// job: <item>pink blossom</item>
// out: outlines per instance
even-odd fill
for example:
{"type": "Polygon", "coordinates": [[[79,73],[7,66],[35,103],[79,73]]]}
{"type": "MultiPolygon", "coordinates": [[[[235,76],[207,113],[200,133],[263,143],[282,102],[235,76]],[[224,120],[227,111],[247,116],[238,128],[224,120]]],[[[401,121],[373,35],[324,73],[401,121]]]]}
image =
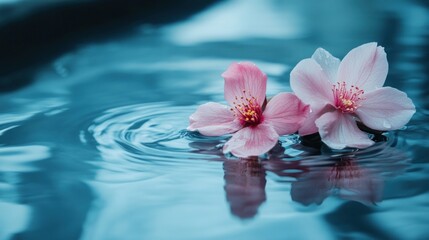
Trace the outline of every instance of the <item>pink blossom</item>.
{"type": "Polygon", "coordinates": [[[341,61],[322,48],[316,50],[311,58],[305,59],[298,63],[291,73],[291,87],[299,98],[305,103],[310,105],[311,112],[299,131],[300,135],[307,135],[319,132],[323,142],[333,149],[342,149],[346,147],[361,148],[371,146],[374,142],[369,139],[367,134],[359,130],[356,121],[360,121],[371,129],[383,131],[399,129],[409,122],[415,111],[415,106],[405,93],[390,87],[383,87],[388,71],[388,64],[384,48],[379,46],[375,43],[368,43],[351,50],[341,61]]]}
{"type": "Polygon", "coordinates": [[[231,139],[227,141],[223,148],[224,154],[229,152],[238,157],[242,157],[257,156],[267,152],[278,142],[279,135],[295,133],[301,126],[309,110],[308,106],[304,104],[292,93],[281,93],[275,96],[266,104],[266,89],[267,77],[255,64],[247,62],[241,63],[234,63],[221,75],[224,79],[224,96],[230,107],[218,103],[210,102],[199,106],[195,113],[190,116],[190,125],[187,130],[194,131],[199,131],[202,135],[211,136],[220,136],[226,134],[234,133],[231,139]]]}

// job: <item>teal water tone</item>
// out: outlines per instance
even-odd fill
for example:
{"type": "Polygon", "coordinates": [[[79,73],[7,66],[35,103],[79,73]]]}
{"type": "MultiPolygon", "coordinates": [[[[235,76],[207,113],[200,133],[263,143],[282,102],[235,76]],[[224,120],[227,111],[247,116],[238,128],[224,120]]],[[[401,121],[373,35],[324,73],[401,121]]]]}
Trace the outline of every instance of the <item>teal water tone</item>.
{"type": "Polygon", "coordinates": [[[231,0],[218,2],[183,19],[161,24],[138,24],[128,28],[125,34],[103,35],[102,39],[83,41],[72,48],[64,48],[54,57],[35,64],[30,80],[18,88],[0,92],[0,239],[352,239],[427,239],[429,217],[429,126],[429,5],[424,1],[330,1],[326,2],[231,0]],[[297,135],[283,136],[276,147],[258,160],[245,160],[222,154],[221,147],[230,137],[207,137],[186,130],[189,115],[203,102],[223,102],[223,80],[220,75],[233,61],[253,61],[268,75],[268,96],[284,91],[290,92],[289,72],[301,59],[309,57],[317,47],[323,47],[339,58],[358,45],[374,41],[385,47],[389,63],[389,73],[385,84],[406,92],[418,110],[405,128],[375,137],[376,145],[363,150],[332,151],[325,146],[317,147],[302,143],[297,135]]]}

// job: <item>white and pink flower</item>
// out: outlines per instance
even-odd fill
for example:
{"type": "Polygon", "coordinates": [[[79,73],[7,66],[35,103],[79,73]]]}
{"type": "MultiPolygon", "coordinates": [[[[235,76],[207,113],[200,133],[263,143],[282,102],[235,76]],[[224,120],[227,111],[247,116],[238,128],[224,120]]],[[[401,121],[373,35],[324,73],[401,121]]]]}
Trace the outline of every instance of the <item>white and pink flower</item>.
{"type": "Polygon", "coordinates": [[[375,43],[368,43],[351,50],[342,61],[334,57],[324,49],[318,48],[311,58],[305,59],[298,63],[291,73],[291,86],[296,95],[305,103],[310,105],[311,112],[299,131],[300,135],[307,135],[319,132],[323,142],[333,149],[342,149],[346,147],[361,148],[371,146],[374,142],[369,139],[368,135],[359,129],[356,121],[360,121],[369,128],[382,131],[393,130],[401,128],[408,123],[415,112],[415,106],[405,93],[390,87],[383,87],[388,71],[388,64],[384,48],[379,46],[375,43]]]}
{"type": "Polygon", "coordinates": [[[199,106],[195,113],[190,116],[190,124],[187,130],[194,131],[199,131],[202,135],[211,136],[219,136],[234,133],[231,139],[227,141],[223,148],[224,154],[229,152],[238,157],[242,157],[257,156],[265,153],[275,146],[280,135],[295,133],[300,128],[302,123],[306,117],[309,110],[308,106],[304,104],[292,93],[281,93],[275,96],[266,104],[266,91],[267,77],[255,64],[247,62],[241,63],[233,63],[222,75],[225,81],[224,90],[224,96],[230,107],[218,103],[210,102],[199,106]]]}

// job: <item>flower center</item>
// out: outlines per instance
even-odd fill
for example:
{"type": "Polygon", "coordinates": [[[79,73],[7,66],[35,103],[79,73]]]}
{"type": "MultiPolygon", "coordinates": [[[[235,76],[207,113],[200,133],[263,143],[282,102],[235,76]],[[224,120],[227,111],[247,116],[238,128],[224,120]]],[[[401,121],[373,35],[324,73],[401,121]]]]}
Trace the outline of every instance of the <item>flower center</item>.
{"type": "Polygon", "coordinates": [[[344,82],[337,82],[337,84],[332,86],[332,91],[334,95],[334,99],[335,107],[340,110],[344,113],[354,113],[356,109],[360,106],[359,102],[363,99],[362,96],[365,92],[352,84],[350,88],[348,88],[346,83],[344,82]]]}
{"type": "Polygon", "coordinates": [[[262,110],[258,103],[256,98],[251,95],[246,93],[246,90],[242,90],[243,94],[240,96],[235,96],[235,101],[233,102],[233,106],[230,110],[234,112],[234,116],[236,116],[240,121],[243,126],[255,126],[262,122],[263,119],[262,110]]]}

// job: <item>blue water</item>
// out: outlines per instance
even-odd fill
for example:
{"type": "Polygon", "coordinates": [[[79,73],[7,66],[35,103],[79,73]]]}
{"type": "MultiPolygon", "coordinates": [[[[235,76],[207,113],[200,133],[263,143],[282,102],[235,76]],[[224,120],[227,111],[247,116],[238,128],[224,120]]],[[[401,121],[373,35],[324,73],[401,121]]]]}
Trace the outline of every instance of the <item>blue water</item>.
{"type": "Polygon", "coordinates": [[[325,3],[302,3],[298,1],[280,1],[233,0],[220,2],[186,20],[161,26],[142,25],[131,34],[84,44],[39,67],[30,84],[15,91],[0,93],[0,239],[427,239],[429,235],[429,157],[428,124],[429,118],[429,10],[424,1],[373,1],[329,1],[325,3]],[[282,136],[279,144],[269,153],[256,160],[241,160],[221,153],[221,149],[228,137],[206,137],[186,131],[189,116],[200,104],[210,101],[223,101],[223,81],[220,75],[233,61],[245,60],[254,62],[269,76],[268,95],[290,90],[289,72],[299,60],[310,56],[317,47],[323,47],[341,58],[352,48],[369,41],[377,41],[387,52],[390,70],[386,84],[406,92],[416,105],[417,112],[405,128],[387,133],[368,149],[351,151],[332,151],[324,146],[316,148],[301,143],[298,135],[282,136]]]}

